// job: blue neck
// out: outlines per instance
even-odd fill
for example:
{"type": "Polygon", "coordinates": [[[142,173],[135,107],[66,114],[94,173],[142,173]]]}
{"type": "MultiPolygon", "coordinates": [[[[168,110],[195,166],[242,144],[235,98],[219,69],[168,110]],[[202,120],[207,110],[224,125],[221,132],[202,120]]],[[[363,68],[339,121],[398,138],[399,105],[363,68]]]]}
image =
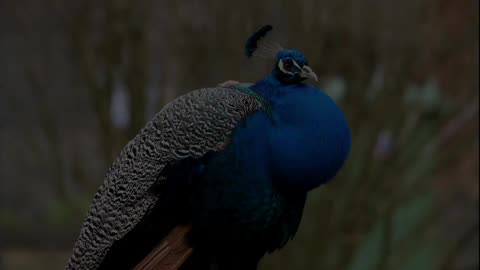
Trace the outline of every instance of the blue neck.
{"type": "Polygon", "coordinates": [[[287,86],[287,84],[283,83],[276,79],[274,75],[269,75],[255,84],[252,88],[254,91],[267,100],[269,100],[276,94],[276,90],[280,87],[287,86]]]}
{"type": "Polygon", "coordinates": [[[257,128],[257,136],[266,136],[270,154],[265,158],[269,159],[272,173],[277,182],[289,189],[296,189],[309,190],[325,182],[334,177],[343,164],[350,150],[351,139],[348,124],[341,110],[330,97],[314,86],[305,83],[287,84],[279,81],[271,74],[250,87],[271,104],[274,125],[266,123],[257,128]]]}

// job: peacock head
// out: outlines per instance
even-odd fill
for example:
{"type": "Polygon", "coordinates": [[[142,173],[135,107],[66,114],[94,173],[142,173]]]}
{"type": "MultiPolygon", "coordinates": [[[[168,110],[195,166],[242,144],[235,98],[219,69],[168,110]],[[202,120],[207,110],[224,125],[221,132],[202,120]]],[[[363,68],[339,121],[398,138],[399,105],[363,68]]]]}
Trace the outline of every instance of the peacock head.
{"type": "Polygon", "coordinates": [[[245,49],[247,57],[249,58],[253,56],[270,59],[275,59],[275,64],[272,73],[275,78],[279,81],[286,84],[292,84],[299,83],[309,78],[318,81],[317,76],[308,65],[308,62],[303,53],[298,50],[284,49],[279,44],[268,39],[267,34],[274,28],[269,25],[265,25],[250,36],[246,43],[245,49]]]}
{"type": "Polygon", "coordinates": [[[272,72],[276,79],[281,82],[289,84],[298,83],[304,80],[309,79],[313,79],[316,81],[318,81],[317,75],[312,71],[304,54],[297,50],[293,50],[285,49],[287,50],[282,50],[277,53],[274,67],[272,72]]]}

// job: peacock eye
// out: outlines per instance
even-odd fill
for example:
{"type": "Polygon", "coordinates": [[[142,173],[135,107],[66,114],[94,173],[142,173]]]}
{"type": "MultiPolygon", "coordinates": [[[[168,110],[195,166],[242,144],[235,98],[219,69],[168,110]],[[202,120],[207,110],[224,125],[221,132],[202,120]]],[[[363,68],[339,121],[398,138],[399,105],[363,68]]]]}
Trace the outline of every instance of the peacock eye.
{"type": "Polygon", "coordinates": [[[291,68],[293,66],[293,62],[291,58],[286,58],[284,61],[284,67],[287,69],[291,68]]]}

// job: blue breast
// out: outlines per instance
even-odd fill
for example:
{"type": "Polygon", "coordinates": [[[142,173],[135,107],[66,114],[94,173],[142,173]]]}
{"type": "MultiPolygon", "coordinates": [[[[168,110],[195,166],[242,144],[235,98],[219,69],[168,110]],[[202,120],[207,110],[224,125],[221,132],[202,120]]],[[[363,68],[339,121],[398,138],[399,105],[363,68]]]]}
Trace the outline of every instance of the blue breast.
{"type": "Polygon", "coordinates": [[[282,85],[268,78],[253,86],[254,89],[271,103],[272,109],[273,125],[266,124],[267,131],[263,132],[264,136],[268,134],[267,145],[268,149],[267,154],[264,158],[269,160],[269,170],[272,176],[272,180],[289,190],[309,190],[318,186],[334,177],[344,163],[349,153],[351,145],[351,138],[348,123],[343,113],[333,100],[319,89],[311,85],[305,84],[282,85]]]}
{"type": "Polygon", "coordinates": [[[271,103],[272,109],[271,113],[260,111],[250,116],[233,131],[231,142],[223,152],[215,154],[206,161],[199,195],[195,219],[198,225],[217,233],[219,237],[225,238],[233,231],[246,234],[238,237],[250,237],[252,231],[260,232],[279,222],[285,207],[285,194],[282,190],[293,191],[298,194],[302,194],[332,178],[344,163],[350,149],[350,131],[344,115],[335,103],[326,95],[318,89],[310,85],[300,84],[293,86],[277,86],[273,88],[270,84],[262,85],[261,81],[252,88],[271,103]],[[218,232],[230,226],[242,226],[242,230],[229,229],[228,234],[222,235],[218,232]]]}
{"type": "Polygon", "coordinates": [[[223,229],[227,222],[232,221],[243,226],[255,230],[267,227],[275,222],[280,210],[275,208],[277,198],[272,183],[268,163],[267,143],[268,137],[263,135],[261,131],[266,131],[266,125],[272,121],[266,112],[257,112],[234,130],[231,142],[223,152],[216,154],[207,160],[203,174],[200,195],[197,201],[202,203],[197,214],[206,216],[197,216],[198,221],[204,220],[210,227],[214,224],[222,224],[223,229]]]}
{"type": "Polygon", "coordinates": [[[306,85],[294,86],[279,90],[284,95],[276,95],[271,100],[274,116],[277,121],[277,125],[269,131],[270,166],[276,181],[290,189],[297,189],[310,190],[333,178],[343,165],[350,151],[351,141],[349,126],[341,110],[327,95],[315,87],[306,85]]]}

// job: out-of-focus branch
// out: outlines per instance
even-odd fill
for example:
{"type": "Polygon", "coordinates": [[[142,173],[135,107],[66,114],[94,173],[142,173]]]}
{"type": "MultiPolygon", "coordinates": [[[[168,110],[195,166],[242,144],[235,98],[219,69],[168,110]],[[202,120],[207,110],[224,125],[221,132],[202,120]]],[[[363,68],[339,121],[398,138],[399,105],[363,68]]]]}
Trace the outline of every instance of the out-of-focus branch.
{"type": "Polygon", "coordinates": [[[148,53],[146,27],[146,22],[149,20],[145,10],[142,10],[142,6],[138,5],[137,1],[130,1],[128,10],[130,10],[127,18],[130,22],[130,26],[126,34],[126,43],[128,59],[127,65],[126,84],[128,88],[130,99],[130,124],[127,133],[128,138],[135,136],[144,124],[145,120],[146,94],[146,87],[148,79],[148,71],[149,67],[148,62],[148,53]]]}
{"type": "Polygon", "coordinates": [[[40,126],[48,142],[51,152],[47,154],[47,157],[51,157],[49,164],[50,170],[53,174],[53,181],[52,185],[56,199],[61,201],[63,203],[68,203],[69,199],[67,195],[64,180],[64,163],[63,159],[60,139],[52,111],[50,111],[46,96],[46,89],[37,74],[33,69],[30,69],[27,74],[28,82],[30,85],[32,93],[35,98],[38,114],[40,121],[40,126]]]}
{"type": "Polygon", "coordinates": [[[112,24],[112,20],[107,20],[103,26],[103,29],[95,29],[92,25],[90,16],[93,9],[90,2],[87,2],[73,19],[71,35],[74,56],[76,60],[82,79],[86,86],[93,104],[93,109],[97,117],[99,126],[100,143],[105,161],[109,165],[116,154],[115,141],[117,135],[112,124],[110,110],[113,85],[113,70],[119,57],[119,47],[122,44],[116,39],[112,24]],[[104,30],[100,44],[97,44],[94,39],[94,31],[101,31],[104,30]]]}
{"type": "Polygon", "coordinates": [[[110,164],[120,149],[125,144],[126,140],[136,135],[145,122],[145,111],[146,99],[145,90],[148,78],[148,54],[146,28],[147,17],[145,13],[147,9],[135,1],[107,1],[100,9],[105,17],[103,20],[93,22],[91,16],[93,9],[93,2],[84,6],[73,19],[72,36],[72,41],[74,53],[82,78],[92,98],[93,108],[99,122],[100,136],[100,143],[106,163],[110,164]],[[124,83],[127,87],[128,93],[130,121],[127,130],[118,129],[113,125],[111,111],[112,104],[111,99],[116,86],[124,83]]]}
{"type": "Polygon", "coordinates": [[[466,105],[462,111],[461,111],[451,119],[439,133],[437,137],[432,141],[432,147],[437,149],[442,145],[446,143],[450,140],[460,131],[476,116],[478,116],[479,108],[479,96],[474,96],[472,102],[466,105]]]}
{"type": "Polygon", "coordinates": [[[439,268],[441,270],[447,270],[454,269],[453,266],[454,263],[457,262],[456,258],[465,250],[466,246],[476,239],[475,236],[479,237],[478,236],[479,232],[479,224],[477,220],[477,223],[472,226],[462,234],[450,248],[446,255],[443,258],[439,268]]]}

